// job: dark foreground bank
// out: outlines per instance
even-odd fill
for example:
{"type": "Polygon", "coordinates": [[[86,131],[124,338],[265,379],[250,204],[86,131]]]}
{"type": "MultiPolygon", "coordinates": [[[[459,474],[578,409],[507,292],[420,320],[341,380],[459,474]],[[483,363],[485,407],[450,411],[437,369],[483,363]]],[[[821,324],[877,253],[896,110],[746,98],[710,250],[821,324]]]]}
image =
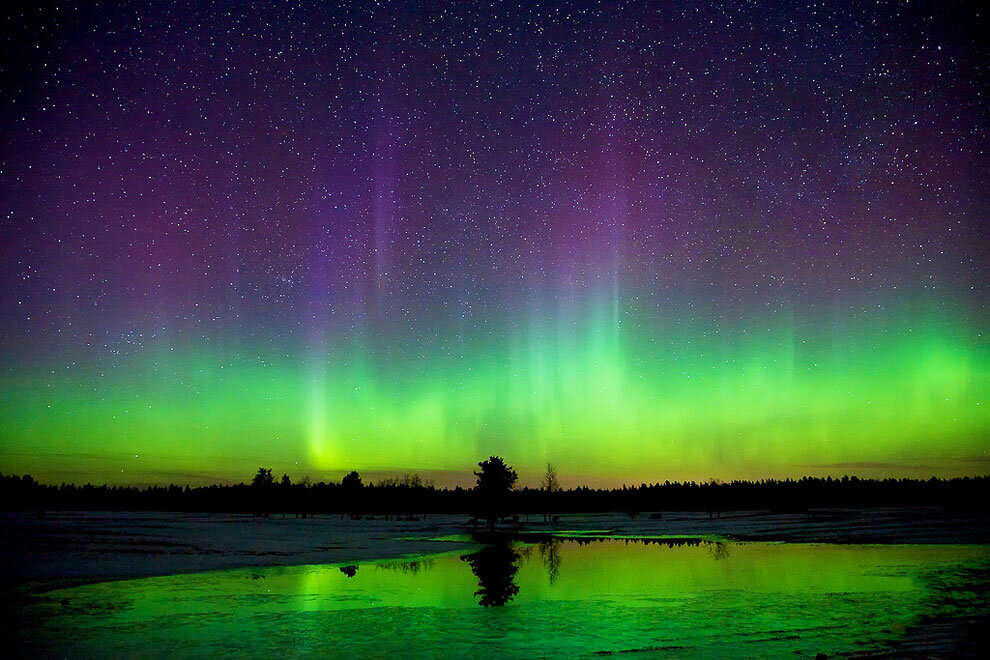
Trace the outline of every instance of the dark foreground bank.
{"type": "MultiPolygon", "coordinates": [[[[424,483],[414,476],[364,486],[356,472],[339,482],[293,483],[286,477],[279,481],[268,472],[267,480],[257,478],[253,484],[220,485],[192,488],[180,485],[131,487],[38,483],[29,476],[0,476],[0,509],[8,511],[31,511],[42,515],[47,511],[163,511],[309,515],[313,514],[390,515],[414,517],[430,514],[478,514],[485,506],[479,489],[439,488],[424,483]]],[[[666,482],[610,489],[575,488],[570,490],[522,488],[498,494],[499,509],[506,514],[552,514],[619,512],[632,517],[665,511],[695,511],[712,512],[767,510],[777,512],[800,512],[828,508],[933,507],[988,511],[990,499],[990,476],[943,479],[860,479],[854,476],[836,479],[807,477],[796,480],[733,481],[724,483],[666,482]]]]}

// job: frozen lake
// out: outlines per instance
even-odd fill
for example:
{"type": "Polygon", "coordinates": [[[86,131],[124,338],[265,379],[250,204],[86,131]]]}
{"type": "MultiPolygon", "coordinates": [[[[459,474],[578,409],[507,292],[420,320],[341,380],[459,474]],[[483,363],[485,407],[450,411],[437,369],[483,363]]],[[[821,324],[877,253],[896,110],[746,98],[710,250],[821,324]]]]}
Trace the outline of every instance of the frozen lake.
{"type": "Polygon", "coordinates": [[[20,655],[86,657],[129,656],[289,656],[398,657],[416,655],[451,657],[578,657],[627,652],[623,656],[766,656],[879,653],[977,653],[984,647],[989,603],[986,586],[990,560],[990,545],[880,545],[738,542],[672,538],[649,542],[629,540],[561,540],[476,547],[410,559],[315,565],[254,567],[96,583],[40,592],[5,616],[6,635],[20,655]]]}

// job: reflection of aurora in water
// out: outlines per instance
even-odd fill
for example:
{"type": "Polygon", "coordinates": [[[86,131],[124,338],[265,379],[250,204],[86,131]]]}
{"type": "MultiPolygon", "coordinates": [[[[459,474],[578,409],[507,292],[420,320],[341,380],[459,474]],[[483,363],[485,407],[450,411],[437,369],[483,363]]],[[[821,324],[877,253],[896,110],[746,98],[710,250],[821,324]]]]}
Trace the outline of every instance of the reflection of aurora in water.
{"type": "Polygon", "coordinates": [[[686,546],[690,547],[718,545],[724,545],[724,539],[712,537],[686,536],[621,535],[599,532],[554,532],[550,533],[534,532],[522,532],[517,537],[521,541],[544,543],[552,541],[565,541],[582,545],[604,542],[614,543],[621,542],[626,544],[661,545],[670,548],[686,546]]]}
{"type": "Polygon", "coordinates": [[[230,654],[267,655],[289,644],[301,654],[391,655],[417,649],[441,648],[451,655],[568,656],[598,651],[678,647],[688,656],[716,648],[728,655],[783,655],[799,652],[849,653],[876,650],[930,649],[934,629],[944,645],[971,622],[984,620],[989,603],[985,588],[990,552],[986,546],[861,546],[717,542],[702,539],[576,540],[547,539],[540,543],[488,548],[467,555],[453,553],[412,560],[360,564],[350,577],[335,566],[307,566],[225,571],[95,584],[45,593],[7,625],[19,625],[24,650],[79,656],[136,653],[148,648],[181,648],[189,653],[210,654],[221,648],[230,654]]]}
{"type": "MultiPolygon", "coordinates": [[[[591,545],[597,543],[607,543],[611,545],[621,542],[627,546],[631,543],[647,546],[654,545],[664,546],[668,548],[705,546],[714,559],[725,559],[729,553],[729,544],[722,540],[697,537],[647,536],[621,536],[601,534],[593,532],[565,533],[530,533],[519,535],[524,539],[537,543],[541,560],[549,582],[552,586],[557,580],[562,565],[562,544],[566,543],[581,546],[591,545]]],[[[525,550],[527,556],[532,547],[528,546],[525,550]]]]}

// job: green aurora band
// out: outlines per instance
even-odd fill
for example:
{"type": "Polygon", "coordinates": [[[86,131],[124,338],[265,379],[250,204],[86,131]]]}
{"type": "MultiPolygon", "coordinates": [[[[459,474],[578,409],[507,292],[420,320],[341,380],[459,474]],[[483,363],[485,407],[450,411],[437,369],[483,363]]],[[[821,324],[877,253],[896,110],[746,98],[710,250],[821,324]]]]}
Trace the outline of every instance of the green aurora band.
{"type": "Polygon", "coordinates": [[[682,479],[787,477],[808,474],[947,476],[984,473],[990,424],[985,398],[990,388],[990,351],[978,324],[959,321],[965,314],[887,308],[850,316],[844,323],[740,321],[729,329],[710,323],[665,325],[599,304],[584,317],[540,316],[503,341],[472,341],[460,356],[441,351],[384,353],[385,340],[330,341],[293,352],[178,343],[104,361],[66,365],[4,365],[0,413],[0,456],[6,473],[30,473],[37,478],[119,483],[241,481],[262,464],[298,477],[333,478],[350,469],[373,473],[415,471],[436,475],[438,482],[470,484],[473,464],[490,453],[504,455],[519,471],[524,483],[535,484],[547,460],[557,465],[566,485],[608,485],[682,479]]]}

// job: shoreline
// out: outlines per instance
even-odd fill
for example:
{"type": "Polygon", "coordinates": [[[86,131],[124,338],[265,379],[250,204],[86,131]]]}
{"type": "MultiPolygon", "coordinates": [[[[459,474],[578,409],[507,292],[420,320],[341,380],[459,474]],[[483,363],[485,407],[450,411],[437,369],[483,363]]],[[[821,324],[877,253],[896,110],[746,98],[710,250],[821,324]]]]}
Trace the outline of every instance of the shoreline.
{"type": "MultiPolygon", "coordinates": [[[[44,520],[27,513],[0,514],[0,589],[7,593],[28,584],[101,581],[253,567],[355,563],[436,554],[450,549],[453,542],[472,549],[485,541],[484,529],[469,527],[466,516],[432,515],[425,520],[401,521],[380,519],[342,520],[337,516],[305,518],[255,517],[248,514],[214,514],[89,512],[51,512],[44,520]]],[[[983,512],[915,508],[911,509],[822,510],[804,514],[775,514],[767,512],[736,512],[709,519],[707,514],[668,512],[660,520],[612,514],[562,514],[556,524],[545,524],[536,516],[508,535],[523,541],[528,534],[537,539],[554,535],[589,538],[715,538],[738,542],[832,543],[847,544],[990,544],[990,518],[983,512]]]]}

